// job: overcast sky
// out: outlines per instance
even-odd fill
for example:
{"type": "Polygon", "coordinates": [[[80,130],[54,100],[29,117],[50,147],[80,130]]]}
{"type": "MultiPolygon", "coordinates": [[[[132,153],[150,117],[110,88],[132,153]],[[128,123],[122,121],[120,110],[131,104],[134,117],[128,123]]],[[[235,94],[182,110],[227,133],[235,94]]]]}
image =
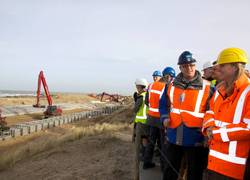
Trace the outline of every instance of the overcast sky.
{"type": "Polygon", "coordinates": [[[200,70],[203,63],[208,60],[215,60],[222,49],[229,47],[240,47],[250,54],[250,0],[209,0],[205,1],[195,0],[182,1],[176,0],[81,0],[0,0],[0,89],[23,90],[36,90],[39,71],[43,69],[50,91],[79,92],[100,92],[104,91],[130,94],[134,91],[134,82],[136,78],[145,77],[148,81],[152,81],[151,73],[157,69],[162,70],[167,66],[173,66],[178,71],[177,60],[182,51],[187,50],[191,51],[198,62],[197,66],[200,70]]]}

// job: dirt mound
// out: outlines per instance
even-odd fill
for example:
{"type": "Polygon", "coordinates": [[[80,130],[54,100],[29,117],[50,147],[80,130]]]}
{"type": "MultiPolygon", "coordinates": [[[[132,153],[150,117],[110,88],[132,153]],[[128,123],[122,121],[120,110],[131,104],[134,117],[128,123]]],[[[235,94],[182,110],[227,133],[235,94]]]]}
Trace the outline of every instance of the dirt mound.
{"type": "Polygon", "coordinates": [[[122,179],[132,179],[132,166],[127,167],[132,162],[133,150],[130,142],[125,142],[108,135],[100,135],[81,139],[76,141],[67,143],[62,146],[57,147],[53,149],[34,156],[28,160],[25,160],[19,163],[13,168],[1,173],[1,179],[63,179],[84,179],[88,180],[101,179],[113,180],[122,179]]]}
{"type": "Polygon", "coordinates": [[[132,127],[129,123],[132,117],[132,108],[124,108],[108,116],[104,116],[92,119],[86,119],[74,124],[70,124],[57,128],[51,129],[47,131],[33,136],[18,140],[13,140],[6,144],[0,143],[0,152],[2,156],[0,159],[0,169],[2,161],[2,171],[0,171],[1,179],[82,179],[91,180],[99,179],[101,180],[132,179],[133,175],[133,158],[134,154],[133,145],[131,142],[132,127]]]}

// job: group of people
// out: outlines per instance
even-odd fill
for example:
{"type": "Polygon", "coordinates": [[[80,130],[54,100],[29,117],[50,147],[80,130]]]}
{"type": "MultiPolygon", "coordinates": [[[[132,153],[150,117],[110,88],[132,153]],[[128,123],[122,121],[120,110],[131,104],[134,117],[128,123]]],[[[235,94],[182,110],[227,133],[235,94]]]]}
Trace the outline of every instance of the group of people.
{"type": "Polygon", "coordinates": [[[174,180],[179,178],[184,174],[179,171],[185,166],[186,171],[186,178],[189,180],[200,180],[205,178],[209,180],[244,179],[250,179],[250,164],[249,160],[250,148],[250,85],[249,72],[244,68],[248,61],[247,55],[242,49],[236,48],[227,48],[220,53],[216,61],[212,62],[206,62],[203,66],[203,76],[196,68],[197,62],[190,51],[185,51],[178,57],[178,64],[180,72],[177,76],[175,70],[171,67],[167,67],[161,72],[156,70],[153,74],[154,83],[148,84],[147,79],[137,79],[135,83],[138,92],[134,94],[135,104],[134,109],[135,113],[136,135],[142,137],[141,146],[141,150],[143,165],[143,169],[154,168],[153,155],[157,148],[160,153],[160,161],[163,180],[174,180]]]}

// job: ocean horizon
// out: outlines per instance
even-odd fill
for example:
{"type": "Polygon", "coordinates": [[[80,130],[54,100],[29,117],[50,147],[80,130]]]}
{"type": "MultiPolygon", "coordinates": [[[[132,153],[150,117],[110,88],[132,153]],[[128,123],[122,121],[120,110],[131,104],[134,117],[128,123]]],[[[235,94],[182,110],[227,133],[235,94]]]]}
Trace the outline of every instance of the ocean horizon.
{"type": "Polygon", "coordinates": [[[36,92],[34,91],[18,90],[0,90],[0,97],[11,97],[26,96],[36,96],[36,92]]]}
{"type": "MultiPolygon", "coordinates": [[[[30,96],[36,96],[36,91],[22,90],[0,90],[0,98],[7,97],[15,97],[30,96]]],[[[85,92],[50,92],[50,93],[52,96],[56,94],[57,93],[73,94],[91,94],[93,93],[85,92]]],[[[45,94],[44,90],[42,88],[41,95],[42,96],[46,95],[45,94]]]]}

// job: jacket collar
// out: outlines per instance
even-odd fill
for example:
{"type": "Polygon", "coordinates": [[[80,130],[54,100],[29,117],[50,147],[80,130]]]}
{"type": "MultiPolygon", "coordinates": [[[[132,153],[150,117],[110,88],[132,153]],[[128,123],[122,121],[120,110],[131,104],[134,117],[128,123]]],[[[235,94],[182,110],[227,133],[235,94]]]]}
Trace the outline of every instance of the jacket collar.
{"type": "Polygon", "coordinates": [[[193,79],[194,80],[189,81],[185,80],[182,73],[179,73],[175,79],[174,80],[173,85],[182,89],[198,89],[198,90],[202,89],[203,83],[202,77],[199,71],[196,70],[195,75],[193,79]]]}

